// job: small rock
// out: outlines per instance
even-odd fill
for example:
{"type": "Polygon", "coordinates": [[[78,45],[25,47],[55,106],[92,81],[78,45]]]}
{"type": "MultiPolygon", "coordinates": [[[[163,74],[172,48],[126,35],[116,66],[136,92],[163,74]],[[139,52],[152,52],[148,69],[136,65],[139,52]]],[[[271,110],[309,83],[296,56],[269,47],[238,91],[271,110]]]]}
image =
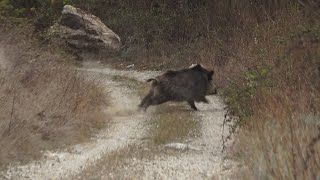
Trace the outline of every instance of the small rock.
{"type": "Polygon", "coordinates": [[[132,65],[128,65],[127,68],[129,69],[133,69],[135,66],[135,64],[130,64],[132,65]]]}
{"type": "Polygon", "coordinates": [[[101,50],[116,51],[120,50],[121,42],[120,37],[116,34],[110,29],[97,17],[78,8],[76,8],[70,5],[65,5],[62,12],[62,16],[60,21],[52,26],[49,30],[48,35],[53,39],[60,39],[66,43],[69,47],[81,50],[101,50]]]}

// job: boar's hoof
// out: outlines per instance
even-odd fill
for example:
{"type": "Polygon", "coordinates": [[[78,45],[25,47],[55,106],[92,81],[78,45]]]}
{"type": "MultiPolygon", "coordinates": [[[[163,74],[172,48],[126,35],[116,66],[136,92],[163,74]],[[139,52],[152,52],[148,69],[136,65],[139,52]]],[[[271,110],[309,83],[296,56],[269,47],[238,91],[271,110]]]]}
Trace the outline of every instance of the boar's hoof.
{"type": "Polygon", "coordinates": [[[197,111],[198,110],[196,106],[195,105],[194,101],[188,101],[188,103],[191,107],[193,109],[197,111]]]}
{"type": "Polygon", "coordinates": [[[140,111],[141,109],[142,111],[142,108],[145,113],[146,111],[149,106],[148,104],[141,104],[138,106],[140,111]]]}

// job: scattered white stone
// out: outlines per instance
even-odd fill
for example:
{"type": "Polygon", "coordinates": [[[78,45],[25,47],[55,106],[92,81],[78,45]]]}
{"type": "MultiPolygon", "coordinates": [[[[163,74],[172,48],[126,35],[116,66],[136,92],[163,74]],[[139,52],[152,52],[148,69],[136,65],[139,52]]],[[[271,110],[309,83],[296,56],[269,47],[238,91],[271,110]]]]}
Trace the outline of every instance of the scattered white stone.
{"type": "Polygon", "coordinates": [[[169,143],[171,144],[166,144],[165,147],[170,148],[181,150],[193,150],[200,151],[200,149],[192,146],[188,144],[178,143],[169,143]]]}

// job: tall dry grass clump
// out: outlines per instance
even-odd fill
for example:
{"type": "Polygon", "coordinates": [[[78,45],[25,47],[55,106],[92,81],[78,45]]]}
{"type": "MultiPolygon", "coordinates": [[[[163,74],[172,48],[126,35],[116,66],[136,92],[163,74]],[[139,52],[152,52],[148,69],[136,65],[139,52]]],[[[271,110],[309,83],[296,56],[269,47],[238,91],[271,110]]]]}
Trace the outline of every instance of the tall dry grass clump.
{"type": "Polygon", "coordinates": [[[94,131],[102,127],[106,122],[106,117],[102,110],[102,106],[106,104],[106,98],[104,93],[104,89],[100,86],[98,81],[88,81],[81,74],[70,68],[63,67],[63,64],[52,64],[48,65],[46,61],[30,63],[28,66],[16,67],[7,73],[1,73],[0,100],[1,104],[0,109],[0,130],[1,140],[0,159],[1,165],[18,160],[24,160],[40,156],[39,151],[53,149],[59,147],[66,147],[69,145],[78,143],[88,139],[94,131]]]}
{"type": "Polygon", "coordinates": [[[238,117],[230,120],[234,123],[230,126],[230,132],[236,134],[233,156],[245,164],[245,168],[240,175],[244,179],[315,179],[320,177],[320,52],[320,25],[316,18],[308,16],[299,6],[291,5],[276,12],[272,18],[263,22],[255,23],[245,32],[233,31],[232,41],[223,48],[227,53],[213,47],[211,51],[215,56],[228,55],[218,61],[209,61],[210,54],[203,53],[204,63],[210,64],[217,69],[217,81],[224,90],[223,95],[229,110],[229,115],[238,117]]]}
{"type": "MultiPolygon", "coordinates": [[[[320,162],[320,133],[319,117],[312,114],[297,114],[291,111],[286,111],[281,113],[282,119],[279,117],[265,117],[265,115],[256,115],[249,119],[252,121],[242,127],[236,139],[235,151],[233,155],[241,162],[244,163],[245,167],[241,172],[240,177],[243,179],[316,179],[320,176],[319,172],[320,162]]],[[[279,113],[283,103],[275,104],[274,105],[273,109],[279,113]]]]}
{"type": "Polygon", "coordinates": [[[32,39],[29,33],[29,27],[20,29],[21,30],[11,30],[10,33],[2,33],[0,65],[0,160],[0,167],[16,161],[24,162],[24,161],[40,157],[41,151],[50,150],[67,147],[67,146],[89,140],[93,133],[105,126],[108,120],[108,116],[104,113],[104,109],[107,104],[107,97],[99,79],[89,79],[79,72],[68,62],[70,57],[55,47],[46,46],[45,44],[39,44],[38,39],[32,39]]]}

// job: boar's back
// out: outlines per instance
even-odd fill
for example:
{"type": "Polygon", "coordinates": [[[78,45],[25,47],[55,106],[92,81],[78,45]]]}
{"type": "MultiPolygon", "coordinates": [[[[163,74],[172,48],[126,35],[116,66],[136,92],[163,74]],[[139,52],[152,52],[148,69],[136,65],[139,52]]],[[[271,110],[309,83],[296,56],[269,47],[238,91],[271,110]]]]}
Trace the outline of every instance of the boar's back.
{"type": "Polygon", "coordinates": [[[206,95],[206,94],[208,87],[208,80],[207,76],[204,72],[192,70],[193,69],[184,69],[186,70],[176,71],[169,71],[162,75],[157,78],[159,88],[161,88],[163,93],[164,93],[171,98],[170,99],[178,101],[191,100],[199,100],[206,95]]]}

